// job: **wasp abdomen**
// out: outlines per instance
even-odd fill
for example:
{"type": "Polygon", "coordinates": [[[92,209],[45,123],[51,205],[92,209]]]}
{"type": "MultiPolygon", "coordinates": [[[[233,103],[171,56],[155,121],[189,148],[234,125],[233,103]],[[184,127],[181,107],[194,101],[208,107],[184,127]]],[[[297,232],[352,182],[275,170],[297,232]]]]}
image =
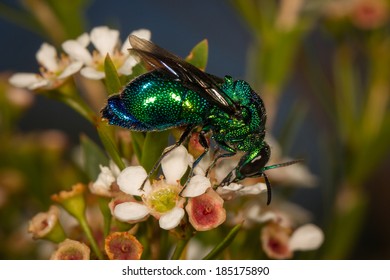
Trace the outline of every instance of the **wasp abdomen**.
{"type": "Polygon", "coordinates": [[[109,98],[107,107],[103,111],[103,117],[109,120],[110,124],[118,125],[135,130],[144,131],[161,130],[191,124],[199,124],[203,123],[210,110],[210,104],[203,99],[196,93],[182,85],[181,81],[176,81],[162,73],[158,71],[152,71],[141,76],[129,83],[120,95],[114,96],[109,98]]]}

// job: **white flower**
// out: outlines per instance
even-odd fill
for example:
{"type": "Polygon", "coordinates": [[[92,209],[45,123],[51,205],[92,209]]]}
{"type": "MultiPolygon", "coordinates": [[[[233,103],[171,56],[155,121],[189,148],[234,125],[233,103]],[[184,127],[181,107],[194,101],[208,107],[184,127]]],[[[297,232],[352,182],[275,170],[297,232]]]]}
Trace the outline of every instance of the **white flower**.
{"type": "Polygon", "coordinates": [[[305,209],[296,204],[289,202],[285,200],[274,200],[270,206],[263,207],[262,204],[257,201],[249,203],[244,209],[244,215],[249,222],[259,223],[263,223],[272,221],[277,223],[284,227],[289,228],[296,227],[297,225],[307,223],[311,218],[311,214],[305,209]]]}
{"type": "MultiPolygon", "coordinates": [[[[97,179],[93,182],[89,184],[89,188],[91,192],[97,195],[109,197],[112,197],[114,194],[111,189],[112,184],[115,182],[120,173],[121,172],[119,168],[114,162],[115,161],[110,160],[109,163],[109,167],[105,166],[99,165],[99,167],[101,171],[98,175],[97,179]]],[[[128,163],[126,159],[122,159],[127,167],[128,163]]]]}
{"type": "MultiPolygon", "coordinates": [[[[159,220],[160,227],[167,230],[172,229],[178,226],[185,213],[183,207],[185,199],[179,195],[182,190],[182,186],[180,184],[180,180],[187,170],[188,166],[192,163],[191,158],[184,146],[179,146],[173,150],[162,160],[161,165],[166,179],[155,180],[152,185],[147,180],[142,191],[140,189],[141,185],[147,176],[147,174],[143,167],[139,166],[133,166],[125,168],[119,175],[117,179],[117,183],[121,191],[128,194],[142,197],[142,202],[126,202],[117,204],[114,209],[114,214],[117,219],[124,221],[139,221],[144,219],[150,214],[159,220]]],[[[193,196],[203,194],[210,185],[204,179],[194,176],[182,194],[182,196],[193,196]]]]}
{"type": "Polygon", "coordinates": [[[233,217],[233,222],[239,222],[245,219],[245,226],[248,227],[253,223],[259,223],[263,224],[261,235],[262,247],[264,251],[270,258],[277,259],[285,259],[293,257],[293,251],[304,251],[317,249],[324,242],[324,234],[320,228],[308,222],[310,215],[307,211],[294,204],[284,201],[274,201],[273,206],[268,206],[265,210],[261,207],[260,203],[251,201],[248,205],[243,207],[243,210],[233,217]]]}
{"type": "Polygon", "coordinates": [[[111,191],[110,193],[112,183],[114,183],[116,179],[116,178],[110,168],[105,166],[99,165],[101,171],[98,176],[96,180],[90,186],[90,191],[95,194],[110,197],[111,195],[111,191]]]}
{"type": "Polygon", "coordinates": [[[71,61],[68,57],[63,55],[59,58],[56,50],[51,44],[43,43],[38,51],[36,55],[37,60],[41,66],[40,74],[30,73],[16,73],[10,77],[9,82],[13,85],[17,87],[27,88],[31,90],[42,88],[50,89],[58,87],[64,82],[64,80],[77,72],[81,69],[83,63],[79,61],[71,61]]]}
{"type": "Polygon", "coordinates": [[[294,251],[305,251],[318,249],[324,241],[324,235],[321,229],[313,224],[307,224],[297,228],[291,233],[291,228],[286,228],[277,223],[271,222],[264,226],[261,233],[261,240],[263,249],[267,256],[274,259],[285,259],[292,258],[294,251]]]}
{"type": "MultiPolygon", "coordinates": [[[[86,66],[80,72],[85,77],[91,79],[102,79],[105,77],[104,66],[104,61],[108,53],[117,69],[119,74],[125,75],[129,75],[132,73],[132,69],[137,63],[136,59],[128,53],[130,45],[127,39],[119,50],[119,31],[114,29],[110,29],[106,26],[102,26],[93,28],[90,35],[84,34],[75,40],[71,40],[65,41],[62,45],[62,47],[69,56],[78,61],[82,61],[86,66]],[[87,48],[90,41],[96,49],[91,56],[87,48]]],[[[150,40],[151,34],[149,30],[141,29],[131,33],[145,39],[150,40]]]]}

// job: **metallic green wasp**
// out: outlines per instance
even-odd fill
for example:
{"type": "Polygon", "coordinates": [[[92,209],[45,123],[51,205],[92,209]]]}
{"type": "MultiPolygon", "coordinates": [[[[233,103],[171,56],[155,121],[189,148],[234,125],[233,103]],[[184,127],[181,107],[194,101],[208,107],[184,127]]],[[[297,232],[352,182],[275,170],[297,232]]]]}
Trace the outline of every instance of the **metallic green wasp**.
{"type": "Polygon", "coordinates": [[[193,131],[200,128],[199,142],[206,150],[194,161],[188,178],[190,178],[195,167],[210,149],[205,134],[211,132],[212,136],[220,151],[214,158],[206,173],[216,164],[218,159],[233,156],[239,151],[244,153],[236,167],[222,180],[221,185],[226,185],[250,177],[264,176],[268,191],[268,205],[271,199],[271,185],[264,171],[292,164],[298,161],[266,166],[271,154],[270,147],[264,140],[265,136],[266,112],[262,99],[253,91],[248,83],[242,80],[233,80],[230,76],[226,76],[222,79],[204,72],[175,55],[148,41],[134,36],[130,36],[131,51],[136,54],[150,66],[153,70],[136,78],[129,83],[120,94],[112,96],[108,99],[108,103],[102,111],[102,116],[111,124],[137,131],[159,131],[177,127],[186,127],[177,143],[164,152],[149,174],[148,178],[158,167],[163,157],[186,140],[193,131]]]}

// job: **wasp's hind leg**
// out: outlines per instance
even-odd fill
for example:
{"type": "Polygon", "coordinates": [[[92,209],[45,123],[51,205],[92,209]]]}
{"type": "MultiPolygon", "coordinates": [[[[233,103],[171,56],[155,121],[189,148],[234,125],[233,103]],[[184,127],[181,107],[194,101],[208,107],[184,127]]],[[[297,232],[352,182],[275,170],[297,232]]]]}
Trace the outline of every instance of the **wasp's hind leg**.
{"type": "Polygon", "coordinates": [[[173,145],[164,150],[160,157],[146,177],[142,184],[140,188],[142,191],[146,182],[158,168],[160,165],[163,158],[173,150],[181,145],[188,137],[191,133],[192,131],[195,127],[194,125],[190,125],[185,128],[185,129],[179,140],[173,145]]]}

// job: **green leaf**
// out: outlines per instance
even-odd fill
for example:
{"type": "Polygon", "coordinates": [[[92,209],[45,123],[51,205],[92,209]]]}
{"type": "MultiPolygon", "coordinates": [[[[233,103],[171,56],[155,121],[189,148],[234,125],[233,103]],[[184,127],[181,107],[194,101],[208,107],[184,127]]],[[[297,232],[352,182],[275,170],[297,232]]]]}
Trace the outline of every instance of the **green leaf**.
{"type": "Polygon", "coordinates": [[[119,153],[119,151],[113,139],[113,137],[110,132],[111,127],[109,127],[106,123],[102,122],[100,122],[97,126],[97,131],[100,138],[106,150],[114,162],[118,167],[121,171],[122,170],[126,167],[119,153]]]}
{"type": "Polygon", "coordinates": [[[119,93],[122,87],[118,74],[117,70],[110,57],[108,53],[107,55],[104,62],[104,69],[106,77],[105,78],[105,82],[107,90],[109,95],[117,93],[119,93]]]}
{"type": "Polygon", "coordinates": [[[148,173],[152,169],[154,165],[160,157],[163,151],[168,145],[168,138],[170,131],[166,130],[167,131],[155,132],[148,132],[146,135],[142,151],[142,155],[141,164],[145,169],[148,173]]]}
{"type": "Polygon", "coordinates": [[[200,69],[204,71],[207,65],[208,57],[208,43],[207,39],[205,39],[199,43],[193,48],[188,56],[187,55],[186,61],[190,63],[200,69]]]}
{"type": "Polygon", "coordinates": [[[82,134],[81,139],[81,143],[82,151],[84,159],[84,164],[83,169],[86,173],[91,181],[95,181],[97,178],[100,171],[99,165],[103,165],[108,166],[108,158],[98,145],[87,136],[82,134]]]}
{"type": "Polygon", "coordinates": [[[242,226],[242,223],[240,223],[233,228],[224,239],[203,258],[203,260],[207,260],[216,259],[220,253],[224,251],[233,241],[238,233],[242,226]]]}

